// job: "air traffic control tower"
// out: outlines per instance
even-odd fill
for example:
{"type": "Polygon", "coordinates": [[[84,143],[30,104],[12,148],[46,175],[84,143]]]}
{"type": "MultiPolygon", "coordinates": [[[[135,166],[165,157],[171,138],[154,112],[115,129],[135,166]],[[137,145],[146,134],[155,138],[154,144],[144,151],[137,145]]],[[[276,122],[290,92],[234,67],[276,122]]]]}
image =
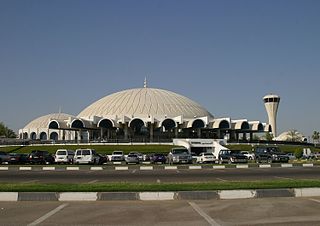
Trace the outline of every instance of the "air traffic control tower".
{"type": "Polygon", "coordinates": [[[280,98],[278,95],[270,94],[271,95],[267,95],[263,98],[266,110],[268,115],[269,121],[269,125],[271,125],[272,131],[274,137],[277,137],[277,131],[276,122],[278,107],[280,102],[280,98]]]}

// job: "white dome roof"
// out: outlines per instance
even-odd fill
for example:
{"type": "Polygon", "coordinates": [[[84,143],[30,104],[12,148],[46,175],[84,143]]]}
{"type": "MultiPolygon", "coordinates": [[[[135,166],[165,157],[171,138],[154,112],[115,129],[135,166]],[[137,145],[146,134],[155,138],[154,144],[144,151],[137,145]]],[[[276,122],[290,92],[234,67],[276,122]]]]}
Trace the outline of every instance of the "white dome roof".
{"type": "Polygon", "coordinates": [[[78,117],[88,118],[94,116],[104,117],[113,116],[119,116],[117,117],[126,116],[143,117],[147,118],[150,116],[164,118],[165,116],[173,118],[173,117],[182,116],[186,118],[203,117],[208,116],[213,117],[209,112],[197,103],[186,97],[166,90],[151,88],[139,88],[135,89],[125,90],[104,97],[90,105],[81,112],[78,117]]]}
{"type": "Polygon", "coordinates": [[[26,129],[44,128],[48,128],[48,125],[51,120],[58,120],[58,119],[62,120],[66,120],[70,118],[74,118],[74,116],[68,114],[62,113],[52,113],[54,114],[49,114],[35,119],[27,124],[23,129],[25,130],[26,129]]]}
{"type": "Polygon", "coordinates": [[[303,141],[307,138],[304,135],[299,132],[295,130],[290,130],[292,131],[287,131],[280,134],[276,139],[278,141],[303,141]]]}

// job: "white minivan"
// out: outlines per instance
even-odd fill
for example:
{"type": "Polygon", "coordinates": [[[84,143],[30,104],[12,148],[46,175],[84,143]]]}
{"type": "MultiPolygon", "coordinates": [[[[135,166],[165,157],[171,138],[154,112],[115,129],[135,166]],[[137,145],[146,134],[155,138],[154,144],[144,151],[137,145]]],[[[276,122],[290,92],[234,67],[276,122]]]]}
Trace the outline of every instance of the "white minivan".
{"type": "Polygon", "coordinates": [[[77,149],[75,153],[74,159],[74,163],[77,164],[98,164],[100,159],[99,155],[97,155],[96,151],[93,149],[77,149]]]}
{"type": "Polygon", "coordinates": [[[72,150],[62,149],[58,149],[55,154],[55,162],[58,163],[67,163],[69,164],[73,163],[74,157],[74,151],[72,150]]]}

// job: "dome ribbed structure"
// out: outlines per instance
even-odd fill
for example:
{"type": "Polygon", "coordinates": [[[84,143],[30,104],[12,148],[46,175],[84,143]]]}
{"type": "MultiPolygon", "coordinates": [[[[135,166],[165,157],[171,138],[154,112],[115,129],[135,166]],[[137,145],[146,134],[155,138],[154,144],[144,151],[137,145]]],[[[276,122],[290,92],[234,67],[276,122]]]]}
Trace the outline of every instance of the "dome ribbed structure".
{"type": "Polygon", "coordinates": [[[131,89],[122,91],[106,96],[95,102],[83,110],[78,116],[87,118],[93,116],[106,117],[111,115],[115,115],[119,117],[125,116],[144,117],[150,117],[150,116],[163,118],[166,117],[173,117],[182,116],[186,118],[203,117],[208,116],[213,117],[209,112],[197,103],[186,97],[173,92],[161,89],[149,88],[143,88],[131,89]]]}

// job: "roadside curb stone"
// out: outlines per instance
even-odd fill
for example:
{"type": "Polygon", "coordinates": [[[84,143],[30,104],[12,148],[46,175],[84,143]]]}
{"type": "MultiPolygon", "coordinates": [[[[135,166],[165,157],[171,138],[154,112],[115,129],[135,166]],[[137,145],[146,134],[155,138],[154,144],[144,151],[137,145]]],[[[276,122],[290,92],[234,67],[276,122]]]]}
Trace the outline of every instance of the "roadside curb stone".
{"type": "Polygon", "coordinates": [[[261,198],[278,197],[295,197],[295,194],[293,189],[258,189],[256,195],[257,198],[261,198]]]}

